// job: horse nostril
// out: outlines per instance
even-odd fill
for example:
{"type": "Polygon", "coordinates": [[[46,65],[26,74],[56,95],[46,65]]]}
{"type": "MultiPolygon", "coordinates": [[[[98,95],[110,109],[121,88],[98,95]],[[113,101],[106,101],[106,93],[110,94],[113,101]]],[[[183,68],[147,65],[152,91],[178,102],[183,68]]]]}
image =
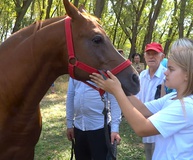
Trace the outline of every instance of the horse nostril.
{"type": "Polygon", "coordinates": [[[135,82],[139,83],[139,79],[138,75],[134,74],[132,76],[132,80],[135,82]]]}

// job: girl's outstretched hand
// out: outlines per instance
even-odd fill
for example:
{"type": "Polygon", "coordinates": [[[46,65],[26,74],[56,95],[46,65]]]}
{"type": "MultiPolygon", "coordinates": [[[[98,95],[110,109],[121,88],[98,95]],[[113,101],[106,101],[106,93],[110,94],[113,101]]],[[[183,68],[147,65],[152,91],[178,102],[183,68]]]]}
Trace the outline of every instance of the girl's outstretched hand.
{"type": "Polygon", "coordinates": [[[90,75],[91,80],[96,83],[97,86],[102,89],[112,94],[113,94],[117,93],[120,89],[122,89],[121,87],[121,83],[119,81],[116,76],[115,76],[109,71],[107,71],[107,75],[110,77],[108,79],[108,76],[106,80],[102,77],[103,76],[97,73],[92,73],[92,75],[90,75]]]}

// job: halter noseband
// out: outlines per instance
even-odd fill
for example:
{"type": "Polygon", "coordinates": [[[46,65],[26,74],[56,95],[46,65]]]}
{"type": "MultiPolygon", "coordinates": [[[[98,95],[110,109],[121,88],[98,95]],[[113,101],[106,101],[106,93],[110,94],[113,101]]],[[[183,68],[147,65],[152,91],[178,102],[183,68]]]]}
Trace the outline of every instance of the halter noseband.
{"type": "MultiPolygon", "coordinates": [[[[68,70],[70,77],[75,78],[74,73],[74,68],[76,67],[86,72],[91,74],[94,73],[101,73],[98,70],[88,65],[77,60],[74,53],[74,48],[72,38],[71,23],[71,19],[70,17],[66,17],[65,20],[65,27],[66,39],[68,54],[68,60],[69,62],[68,66],[68,70]],[[73,61],[74,61],[74,63],[70,63],[73,61]]],[[[128,59],[110,71],[115,75],[117,74],[132,64],[130,60],[128,59]]],[[[89,85],[100,92],[100,95],[104,93],[104,91],[102,91],[94,86],[87,82],[83,82],[89,85]]]]}

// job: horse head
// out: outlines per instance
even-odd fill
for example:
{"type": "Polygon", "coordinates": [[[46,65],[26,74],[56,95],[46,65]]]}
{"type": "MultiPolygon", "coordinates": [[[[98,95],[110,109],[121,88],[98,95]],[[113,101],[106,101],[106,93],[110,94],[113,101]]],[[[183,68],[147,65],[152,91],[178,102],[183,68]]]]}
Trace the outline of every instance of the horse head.
{"type": "MultiPolygon", "coordinates": [[[[73,45],[74,53],[74,57],[69,60],[69,65],[72,65],[73,70],[74,78],[78,80],[85,81],[90,80],[89,75],[96,70],[85,70],[81,68],[76,66],[77,62],[85,65],[83,68],[89,67],[94,68],[97,70],[112,70],[116,68],[127,60],[121,56],[111,42],[109,38],[100,24],[98,19],[95,17],[90,15],[85,12],[81,12],[67,0],[63,0],[67,15],[71,18],[71,29],[73,45]],[[72,34],[76,32],[78,34],[72,34]]],[[[119,70],[116,74],[117,77],[120,81],[122,85],[124,91],[126,95],[135,94],[139,91],[139,84],[138,75],[135,69],[130,65],[119,70]]],[[[68,54],[71,54],[72,51],[67,50],[68,54]]]]}

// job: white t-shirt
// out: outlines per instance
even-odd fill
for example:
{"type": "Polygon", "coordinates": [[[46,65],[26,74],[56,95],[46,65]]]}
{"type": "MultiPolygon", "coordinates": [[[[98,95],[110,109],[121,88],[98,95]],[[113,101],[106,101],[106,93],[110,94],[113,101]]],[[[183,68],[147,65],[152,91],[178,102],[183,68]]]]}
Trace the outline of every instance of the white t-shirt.
{"type": "Polygon", "coordinates": [[[153,114],[149,119],[156,128],[160,133],[160,134],[156,136],[155,144],[155,148],[152,160],[193,160],[193,95],[183,98],[183,100],[182,101],[178,100],[171,100],[176,96],[176,92],[173,92],[161,98],[160,99],[145,103],[146,106],[153,114]]]}
{"type": "MultiPolygon", "coordinates": [[[[153,100],[154,100],[156,91],[157,90],[157,86],[162,84],[164,80],[165,75],[164,74],[164,73],[167,69],[160,64],[158,68],[153,77],[150,77],[149,70],[149,69],[144,70],[141,72],[139,77],[140,81],[140,90],[138,94],[136,95],[143,103],[146,102],[153,100]]],[[[154,143],[155,141],[155,136],[149,136],[147,137],[143,137],[142,139],[143,143],[154,143]]]]}

